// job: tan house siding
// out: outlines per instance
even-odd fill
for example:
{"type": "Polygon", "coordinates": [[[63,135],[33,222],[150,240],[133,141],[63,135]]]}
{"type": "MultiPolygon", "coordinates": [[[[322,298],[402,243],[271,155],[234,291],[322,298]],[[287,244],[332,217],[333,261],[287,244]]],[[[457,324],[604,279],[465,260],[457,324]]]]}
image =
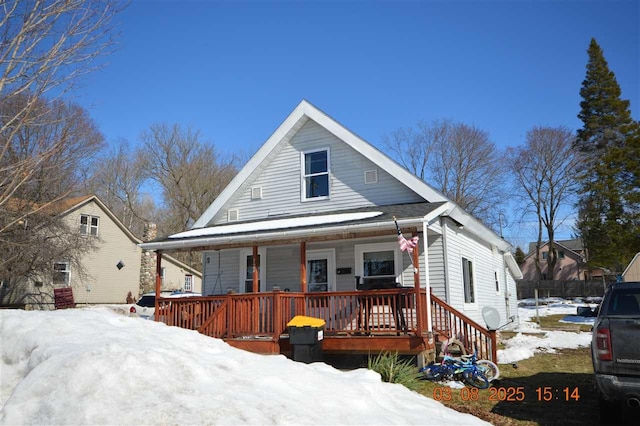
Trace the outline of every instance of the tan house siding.
{"type": "MultiPolygon", "coordinates": [[[[141,250],[135,242],[131,240],[103,209],[98,206],[95,201],[91,201],[69,212],[66,217],[72,229],[77,229],[80,233],[80,216],[84,214],[99,217],[98,238],[98,247],[96,251],[87,253],[82,257],[81,262],[86,271],[86,275],[82,276],[76,271],[71,270],[71,284],[74,289],[74,296],[77,303],[124,303],[129,290],[135,296],[138,292],[138,285],[140,268],[141,250]],[[125,266],[118,270],[117,266],[120,261],[125,266]]],[[[96,238],[91,235],[85,238],[96,238]]]]}
{"type": "MultiPolygon", "coordinates": [[[[162,289],[165,290],[185,290],[185,276],[191,274],[192,276],[192,292],[202,293],[202,281],[200,277],[187,270],[186,268],[165,255],[163,257],[161,266],[164,268],[164,273],[162,289]]],[[[155,253],[151,253],[151,255],[155,255],[155,253]]]]}
{"type": "Polygon", "coordinates": [[[625,270],[622,275],[624,282],[633,282],[640,281],[640,253],[637,253],[631,261],[625,270]]]}
{"type": "MultiPolygon", "coordinates": [[[[137,299],[140,293],[141,265],[142,249],[137,245],[142,242],[128,231],[106,208],[96,197],[85,197],[77,205],[62,213],[70,228],[76,232],[81,233],[80,219],[83,214],[98,218],[98,236],[89,235],[85,237],[95,239],[95,249],[87,252],[76,261],[83,267],[70,264],[70,285],[73,289],[74,299],[77,305],[92,304],[112,304],[125,303],[129,292],[137,299]]],[[[35,286],[33,282],[20,283],[22,290],[11,297],[10,303],[21,304],[38,309],[53,308],[53,288],[50,276],[42,278],[42,286],[35,286]]],[[[184,289],[185,275],[189,274],[193,276],[193,292],[201,292],[202,285],[201,274],[169,256],[164,256],[162,264],[165,274],[165,284],[162,289],[180,290],[184,289]]],[[[60,263],[70,259],[59,259],[60,263]]],[[[149,256],[156,256],[152,251],[149,256]]]]}

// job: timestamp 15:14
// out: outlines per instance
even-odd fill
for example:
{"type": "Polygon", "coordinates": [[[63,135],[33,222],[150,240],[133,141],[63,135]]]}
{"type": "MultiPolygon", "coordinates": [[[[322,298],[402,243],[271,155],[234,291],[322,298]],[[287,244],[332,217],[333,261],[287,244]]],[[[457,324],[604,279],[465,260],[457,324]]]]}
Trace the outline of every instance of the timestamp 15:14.
{"type": "Polygon", "coordinates": [[[546,386],[548,387],[540,387],[536,388],[536,393],[538,401],[550,401],[555,400],[574,401],[578,401],[580,397],[578,387],[567,387],[560,389],[555,389],[557,388],[546,386]]]}

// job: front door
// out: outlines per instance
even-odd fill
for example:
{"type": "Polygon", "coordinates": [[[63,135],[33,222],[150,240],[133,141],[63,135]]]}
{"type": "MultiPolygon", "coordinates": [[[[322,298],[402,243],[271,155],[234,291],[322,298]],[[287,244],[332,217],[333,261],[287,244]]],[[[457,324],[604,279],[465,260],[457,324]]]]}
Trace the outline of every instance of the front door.
{"type": "MultiPolygon", "coordinates": [[[[240,287],[239,291],[242,293],[249,293],[253,292],[253,257],[252,250],[241,250],[240,260],[241,264],[240,273],[240,287]]],[[[266,249],[262,246],[258,252],[258,256],[256,263],[258,270],[258,275],[259,279],[258,286],[258,291],[265,291],[264,287],[266,282],[265,278],[266,264],[266,249]]]]}
{"type": "Polygon", "coordinates": [[[335,252],[332,248],[325,250],[313,250],[307,251],[307,287],[309,292],[331,292],[336,291],[335,284],[335,252]]]}

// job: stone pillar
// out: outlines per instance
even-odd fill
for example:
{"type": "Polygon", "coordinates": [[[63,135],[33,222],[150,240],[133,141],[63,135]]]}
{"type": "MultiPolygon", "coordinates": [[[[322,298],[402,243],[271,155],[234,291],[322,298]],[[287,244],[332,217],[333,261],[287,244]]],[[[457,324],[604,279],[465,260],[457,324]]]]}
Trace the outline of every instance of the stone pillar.
{"type": "MultiPolygon", "coordinates": [[[[155,291],[156,267],[156,257],[154,251],[142,250],[139,292],[142,294],[155,291]]],[[[146,223],[144,230],[144,234],[142,238],[143,242],[151,241],[157,237],[157,227],[155,223],[146,223]]]]}

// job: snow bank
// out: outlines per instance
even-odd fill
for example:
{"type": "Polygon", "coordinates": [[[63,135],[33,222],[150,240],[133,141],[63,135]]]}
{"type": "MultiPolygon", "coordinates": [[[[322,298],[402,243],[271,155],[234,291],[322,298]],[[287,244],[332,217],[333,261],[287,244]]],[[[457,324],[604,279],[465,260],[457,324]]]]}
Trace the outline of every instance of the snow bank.
{"type": "Polygon", "coordinates": [[[459,413],[400,385],[383,383],[378,374],[365,369],[343,372],[322,363],[308,365],[291,361],[283,356],[263,356],[235,349],[220,340],[209,338],[195,332],[119,315],[106,308],[89,308],[48,312],[0,311],[0,383],[0,423],[5,424],[439,424],[487,424],[471,415],[459,413]]]}

